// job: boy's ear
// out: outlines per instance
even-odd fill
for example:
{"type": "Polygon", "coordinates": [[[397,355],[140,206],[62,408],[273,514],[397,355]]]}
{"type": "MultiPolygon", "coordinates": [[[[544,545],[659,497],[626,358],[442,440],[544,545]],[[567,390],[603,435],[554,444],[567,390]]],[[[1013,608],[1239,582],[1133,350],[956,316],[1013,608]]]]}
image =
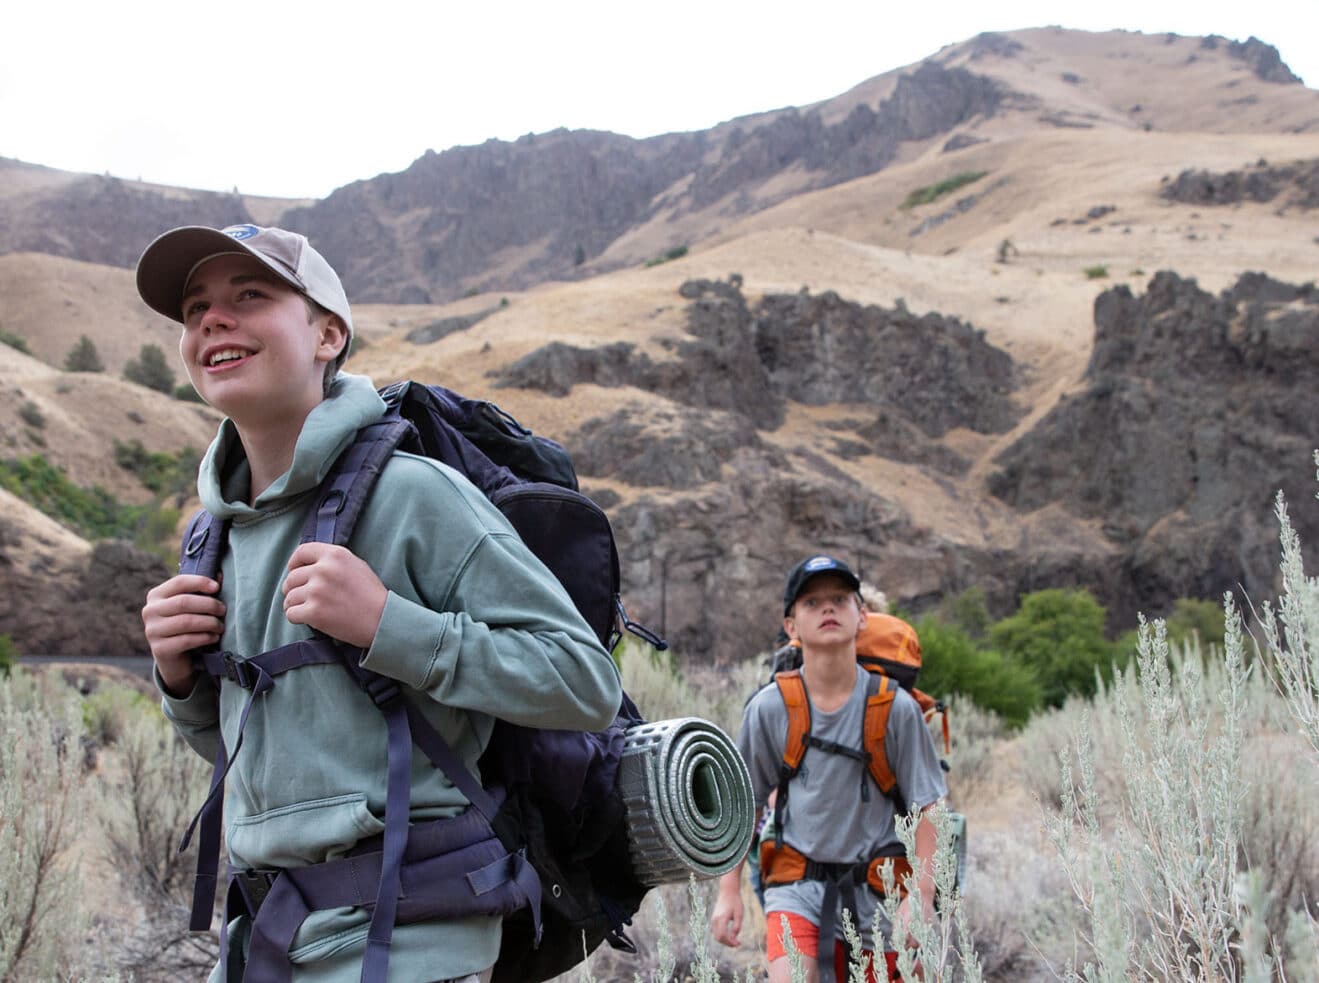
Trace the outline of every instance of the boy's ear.
{"type": "Polygon", "coordinates": [[[317,355],[317,361],[335,361],[349,339],[346,325],[337,314],[327,313],[320,321],[319,329],[320,339],[317,355]]]}
{"type": "Polygon", "coordinates": [[[863,605],[859,605],[858,636],[867,623],[867,610],[863,605]]]}
{"type": "Polygon", "coordinates": [[[783,629],[790,639],[798,637],[795,628],[795,620],[790,616],[785,616],[783,622],[783,629]]]}

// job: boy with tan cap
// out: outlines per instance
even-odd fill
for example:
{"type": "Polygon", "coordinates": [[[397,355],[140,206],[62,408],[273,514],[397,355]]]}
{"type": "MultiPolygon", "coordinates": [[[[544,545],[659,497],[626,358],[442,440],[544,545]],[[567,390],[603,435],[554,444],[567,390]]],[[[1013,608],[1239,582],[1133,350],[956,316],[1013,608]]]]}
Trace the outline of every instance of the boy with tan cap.
{"type": "MultiPolygon", "coordinates": [[[[149,307],[182,324],[180,351],[188,377],[204,400],[227,415],[200,468],[198,489],[205,510],[228,525],[220,577],[178,574],[150,591],[142,615],[166,715],[194,750],[228,767],[223,817],[233,879],[226,946],[210,979],[337,983],[370,979],[400,983],[477,978],[493,965],[500,946],[501,910],[482,901],[506,889],[504,882],[469,903],[442,896],[378,897],[298,914],[291,889],[385,837],[388,850],[386,748],[393,738],[378,707],[341,663],[305,664],[266,681],[249,660],[273,651],[327,643],[347,648],[361,667],[395,682],[406,704],[444,736],[462,765],[473,770],[497,717],[530,727],[601,730],[612,721],[622,693],[614,664],[554,576],[531,554],[497,510],[460,474],[433,460],[396,451],[387,461],[346,547],[299,539],[324,477],[361,429],[379,419],[386,406],[368,379],[339,372],[353,335],[351,312],[339,277],[305,237],[284,230],[244,225],[221,230],[191,226],[167,232],[145,249],[137,268],[138,290],[149,307]],[[218,645],[228,679],[197,671],[192,650],[218,645]],[[400,912],[396,926],[372,917],[384,907],[400,912]]],[[[417,861],[421,834],[450,832],[469,811],[467,796],[413,747],[407,808],[407,862],[417,861]]]]}
{"type": "MultiPolygon", "coordinates": [[[[878,792],[868,773],[863,744],[866,703],[875,677],[857,663],[856,639],[867,618],[858,595],[860,581],[844,563],[827,555],[801,561],[789,574],[784,594],[784,630],[802,643],[802,678],[810,711],[809,746],[796,773],[782,772],[789,717],[782,690],[772,683],[762,688],[746,705],[737,743],[750,769],[756,802],[763,805],[776,789],[777,839],[762,846],[769,973],[771,983],[788,983],[792,968],[781,933],[786,918],[795,947],[806,958],[808,982],[848,978],[840,912],[845,906],[865,939],[880,899],[867,884],[867,870],[877,858],[903,854],[894,819],[901,812],[923,813],[948,794],[934,745],[916,701],[897,686],[885,731],[885,750],[906,808],[878,792]],[[780,858],[795,857],[794,872],[779,871],[780,858]]],[[[743,917],[739,867],[722,877],[710,925],[715,938],[724,945],[737,946],[743,917]]],[[[921,818],[916,831],[917,875],[927,918],[933,914],[935,831],[928,818],[921,818]]],[[[898,911],[901,926],[910,922],[909,899],[904,898],[898,911]]],[[[896,978],[896,952],[887,952],[888,978],[896,978]]],[[[873,957],[867,948],[868,980],[876,979],[873,957]]],[[[881,911],[881,930],[889,934],[881,911]]]]}

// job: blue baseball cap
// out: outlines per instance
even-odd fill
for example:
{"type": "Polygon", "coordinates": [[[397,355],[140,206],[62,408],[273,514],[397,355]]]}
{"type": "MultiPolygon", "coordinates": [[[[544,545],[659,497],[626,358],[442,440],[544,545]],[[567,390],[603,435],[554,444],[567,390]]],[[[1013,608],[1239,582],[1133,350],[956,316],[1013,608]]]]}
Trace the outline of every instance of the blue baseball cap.
{"type": "Polygon", "coordinates": [[[845,563],[827,555],[816,555],[800,562],[789,574],[784,593],[784,617],[789,616],[794,603],[805,589],[809,581],[819,575],[829,573],[842,577],[854,592],[860,589],[860,580],[845,563]]]}

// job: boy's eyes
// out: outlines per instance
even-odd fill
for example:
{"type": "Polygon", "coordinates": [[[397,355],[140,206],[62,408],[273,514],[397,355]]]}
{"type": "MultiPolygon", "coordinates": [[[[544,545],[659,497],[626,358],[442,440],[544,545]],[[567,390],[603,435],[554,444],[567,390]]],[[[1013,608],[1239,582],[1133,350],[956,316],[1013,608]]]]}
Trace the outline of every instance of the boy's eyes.
{"type": "MultiPolygon", "coordinates": [[[[187,305],[184,310],[184,316],[186,320],[204,312],[209,306],[209,302],[198,300],[187,305]]],[[[238,301],[264,297],[265,293],[256,287],[243,287],[236,295],[238,301]]]]}
{"type": "Polygon", "coordinates": [[[814,609],[826,603],[836,606],[842,606],[845,602],[847,598],[846,594],[841,593],[833,595],[817,595],[801,599],[802,603],[809,609],[814,609]]]}

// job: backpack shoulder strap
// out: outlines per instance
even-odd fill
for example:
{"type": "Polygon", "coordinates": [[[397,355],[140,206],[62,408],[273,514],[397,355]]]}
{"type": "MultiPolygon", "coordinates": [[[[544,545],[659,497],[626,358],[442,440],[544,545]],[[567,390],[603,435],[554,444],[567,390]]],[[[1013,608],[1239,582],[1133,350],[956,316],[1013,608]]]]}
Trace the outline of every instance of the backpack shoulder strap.
{"type": "Polygon", "coordinates": [[[795,775],[800,767],[809,742],[811,726],[811,711],[803,677],[799,669],[777,673],[774,679],[787,711],[788,725],[783,751],[782,766],[795,775]]]}
{"type": "Polygon", "coordinates": [[[868,689],[863,722],[863,747],[866,753],[868,771],[883,794],[892,797],[896,789],[896,777],[891,767],[886,751],[886,732],[892,706],[899,684],[887,675],[871,671],[868,675],[868,689]]]}
{"type": "Polygon", "coordinates": [[[180,552],[179,573],[199,575],[215,579],[219,571],[221,561],[227,541],[228,521],[215,519],[206,509],[200,509],[192,517],[183,537],[180,552]]]}
{"type": "Polygon", "coordinates": [[[360,429],[354,442],[340,454],[319,489],[317,502],[303,529],[302,542],[322,542],[345,547],[381,472],[391,456],[414,432],[412,425],[398,416],[395,408],[390,408],[382,419],[360,429]]]}
{"type": "Polygon", "coordinates": [[[809,699],[800,668],[776,673],[773,679],[786,708],[788,721],[782,757],[780,762],[774,809],[775,848],[782,845],[784,821],[790,782],[799,770],[810,741],[811,715],[809,699]]]}

